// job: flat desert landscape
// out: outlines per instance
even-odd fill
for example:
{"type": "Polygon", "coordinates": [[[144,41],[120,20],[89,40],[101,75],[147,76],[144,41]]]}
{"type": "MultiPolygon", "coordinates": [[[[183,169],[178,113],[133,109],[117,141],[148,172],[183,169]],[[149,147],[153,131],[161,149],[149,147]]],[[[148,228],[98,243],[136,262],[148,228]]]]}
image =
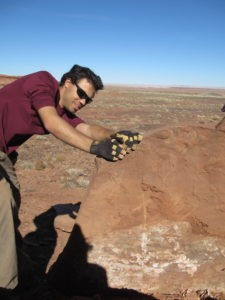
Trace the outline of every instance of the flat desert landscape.
{"type": "MultiPolygon", "coordinates": [[[[34,262],[37,272],[42,277],[57,260],[59,255],[63,251],[71,232],[70,228],[75,221],[80,206],[85,201],[88,190],[95,175],[97,166],[96,158],[92,155],[66,145],[49,134],[44,136],[34,136],[18,149],[19,156],[16,165],[16,170],[21,186],[22,201],[20,211],[20,217],[21,221],[20,230],[24,238],[27,251],[34,262]],[[72,203],[77,208],[77,212],[72,218],[66,213],[72,203]]],[[[213,129],[223,118],[225,114],[220,110],[225,103],[225,89],[177,87],[115,86],[106,85],[104,90],[99,92],[91,105],[85,107],[77,114],[87,122],[100,125],[117,130],[130,130],[142,133],[144,143],[145,136],[161,129],[182,125],[189,126],[201,126],[213,129]]],[[[185,299],[185,295],[169,293],[165,294],[160,290],[152,294],[157,299],[185,299]]],[[[1,77],[0,83],[1,87],[15,78],[9,78],[8,81],[1,77]]],[[[201,296],[188,299],[212,299],[201,296]]],[[[114,297],[109,299],[126,299],[114,297]]],[[[129,299],[145,299],[140,297],[129,299]]],[[[95,215],[92,222],[96,222],[95,215]]]]}

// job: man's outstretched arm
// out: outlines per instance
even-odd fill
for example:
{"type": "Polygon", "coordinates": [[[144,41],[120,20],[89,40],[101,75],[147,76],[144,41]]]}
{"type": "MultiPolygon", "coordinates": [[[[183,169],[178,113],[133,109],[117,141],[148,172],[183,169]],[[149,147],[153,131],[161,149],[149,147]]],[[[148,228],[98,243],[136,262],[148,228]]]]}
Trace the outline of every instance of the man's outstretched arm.
{"type": "Polygon", "coordinates": [[[58,115],[56,109],[50,106],[42,108],[38,110],[39,115],[47,131],[51,133],[56,137],[66,143],[72,146],[104,158],[105,159],[111,161],[116,161],[124,158],[126,152],[120,144],[116,139],[104,139],[100,142],[92,137],[87,136],[86,134],[74,128],[58,115]]]}
{"type": "Polygon", "coordinates": [[[68,123],[58,115],[56,110],[55,108],[50,106],[46,106],[39,109],[38,112],[41,119],[46,130],[62,141],[74,147],[78,148],[87,152],[90,152],[90,148],[93,141],[94,140],[79,131],[75,129],[68,123]]]}
{"type": "Polygon", "coordinates": [[[98,125],[94,125],[83,123],[81,123],[77,125],[76,130],[89,137],[94,140],[100,141],[111,137],[112,134],[115,133],[115,130],[108,129],[102,126],[98,125]]]}

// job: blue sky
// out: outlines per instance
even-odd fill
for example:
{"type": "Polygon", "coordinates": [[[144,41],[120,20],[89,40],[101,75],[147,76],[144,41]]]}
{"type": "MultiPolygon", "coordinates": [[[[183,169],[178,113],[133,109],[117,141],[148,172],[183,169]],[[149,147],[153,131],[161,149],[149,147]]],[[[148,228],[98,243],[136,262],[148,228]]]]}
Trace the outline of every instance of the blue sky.
{"type": "Polygon", "coordinates": [[[64,1],[54,0],[3,0],[0,4],[1,15],[0,20],[0,74],[22,75],[41,70],[48,70],[58,79],[74,65],[78,64],[89,67],[102,77],[103,83],[120,84],[175,85],[210,87],[225,87],[225,0],[87,0],[83,1],[69,0],[64,1]]]}

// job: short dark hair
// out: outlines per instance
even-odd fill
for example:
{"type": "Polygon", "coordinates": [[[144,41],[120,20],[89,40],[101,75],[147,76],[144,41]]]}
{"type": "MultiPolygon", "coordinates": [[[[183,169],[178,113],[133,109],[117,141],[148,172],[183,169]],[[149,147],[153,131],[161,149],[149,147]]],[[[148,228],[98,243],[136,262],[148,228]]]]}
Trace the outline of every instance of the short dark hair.
{"type": "Polygon", "coordinates": [[[69,72],[65,73],[62,77],[60,81],[60,86],[63,86],[65,82],[67,79],[71,79],[72,83],[77,83],[78,80],[85,78],[91,81],[96,91],[103,89],[104,87],[101,79],[100,76],[96,75],[93,71],[86,67],[83,67],[78,65],[74,65],[69,72]]]}

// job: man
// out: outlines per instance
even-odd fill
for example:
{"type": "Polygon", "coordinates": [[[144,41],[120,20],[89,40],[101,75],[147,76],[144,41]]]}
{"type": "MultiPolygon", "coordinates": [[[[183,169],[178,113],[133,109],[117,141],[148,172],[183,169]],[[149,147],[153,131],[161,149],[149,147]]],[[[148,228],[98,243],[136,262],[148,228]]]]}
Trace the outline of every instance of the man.
{"type": "Polygon", "coordinates": [[[12,290],[18,285],[18,258],[22,240],[17,228],[19,224],[18,211],[20,203],[19,184],[17,180],[13,165],[13,158],[15,157],[16,149],[34,134],[46,134],[50,133],[64,142],[72,146],[91,153],[110,161],[115,161],[123,159],[130,149],[134,150],[136,145],[141,141],[141,135],[127,131],[116,132],[98,125],[91,125],[87,124],[81,119],[76,116],[77,111],[86,105],[92,102],[97,91],[103,89],[101,78],[88,68],[75,65],[69,72],[64,74],[59,85],[55,78],[45,70],[22,77],[4,87],[0,91],[0,288],[12,290]]]}

